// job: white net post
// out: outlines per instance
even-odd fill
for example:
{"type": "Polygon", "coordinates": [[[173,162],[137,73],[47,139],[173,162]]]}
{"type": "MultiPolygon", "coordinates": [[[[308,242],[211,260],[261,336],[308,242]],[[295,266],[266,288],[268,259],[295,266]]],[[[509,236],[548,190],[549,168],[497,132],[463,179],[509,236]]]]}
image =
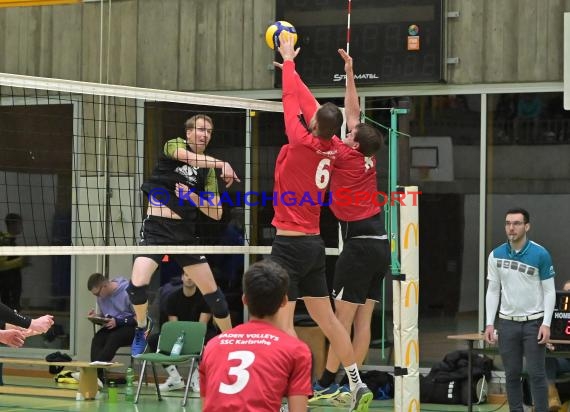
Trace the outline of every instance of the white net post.
{"type": "Polygon", "coordinates": [[[419,191],[416,186],[404,187],[405,196],[400,206],[400,235],[401,273],[405,280],[393,280],[394,339],[395,359],[395,382],[394,411],[420,412],[419,371],[418,309],[419,295],[419,244],[418,201],[413,193],[419,191]]]}

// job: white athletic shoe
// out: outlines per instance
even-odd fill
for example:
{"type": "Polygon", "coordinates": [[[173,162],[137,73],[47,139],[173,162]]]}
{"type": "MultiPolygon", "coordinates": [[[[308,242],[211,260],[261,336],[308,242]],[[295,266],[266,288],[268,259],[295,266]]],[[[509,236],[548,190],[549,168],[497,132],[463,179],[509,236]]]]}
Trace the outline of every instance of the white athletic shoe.
{"type": "Polygon", "coordinates": [[[193,372],[191,376],[190,387],[191,392],[199,393],[200,391],[199,376],[199,372],[197,367],[193,372]]]}
{"type": "Polygon", "coordinates": [[[165,392],[170,391],[181,389],[185,387],[184,381],[181,378],[175,379],[171,377],[168,377],[168,378],[164,383],[159,385],[159,388],[161,392],[165,392]]]}

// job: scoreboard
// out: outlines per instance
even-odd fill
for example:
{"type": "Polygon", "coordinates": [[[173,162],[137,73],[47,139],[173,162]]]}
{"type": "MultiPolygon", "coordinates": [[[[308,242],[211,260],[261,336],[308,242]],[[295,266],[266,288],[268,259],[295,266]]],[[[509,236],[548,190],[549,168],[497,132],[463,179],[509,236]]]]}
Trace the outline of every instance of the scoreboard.
{"type": "MultiPolygon", "coordinates": [[[[352,0],[351,16],[350,53],[354,60],[354,69],[357,85],[374,85],[402,83],[442,82],[443,0],[352,0]]],[[[347,0],[277,0],[276,20],[285,20],[294,25],[299,37],[297,45],[301,47],[301,52],[295,60],[297,69],[304,81],[311,86],[344,86],[344,63],[336,51],[340,48],[346,48],[347,32],[347,0]]],[[[280,71],[276,71],[275,86],[280,88],[281,80],[280,71]]]]}

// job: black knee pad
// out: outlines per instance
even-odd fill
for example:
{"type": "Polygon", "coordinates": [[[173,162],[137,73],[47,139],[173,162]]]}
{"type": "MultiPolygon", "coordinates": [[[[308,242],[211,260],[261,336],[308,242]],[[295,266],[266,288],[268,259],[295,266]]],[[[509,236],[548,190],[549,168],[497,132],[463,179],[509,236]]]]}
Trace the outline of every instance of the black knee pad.
{"type": "Polygon", "coordinates": [[[211,309],[212,313],[215,318],[226,318],[229,314],[228,304],[224,295],[219,288],[215,292],[208,294],[203,295],[204,299],[211,309]]]}
{"type": "Polygon", "coordinates": [[[148,297],[147,293],[148,285],[144,285],[139,287],[135,286],[130,280],[128,288],[126,289],[129,296],[130,300],[133,305],[140,305],[145,303],[148,301],[148,297]]]}

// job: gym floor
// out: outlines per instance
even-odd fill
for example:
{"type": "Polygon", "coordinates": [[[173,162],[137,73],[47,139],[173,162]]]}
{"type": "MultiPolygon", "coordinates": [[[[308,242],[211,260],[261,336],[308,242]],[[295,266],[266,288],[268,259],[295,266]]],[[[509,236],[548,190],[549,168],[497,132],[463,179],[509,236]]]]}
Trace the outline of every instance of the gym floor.
{"type": "MultiPolygon", "coordinates": [[[[37,411],[49,412],[54,411],[71,411],[92,412],[96,411],[115,412],[152,412],[160,410],[162,412],[201,411],[201,402],[197,393],[191,393],[186,407],[181,408],[181,402],[183,391],[170,392],[163,395],[163,401],[159,403],[153,386],[143,387],[141,397],[137,405],[124,401],[124,387],[119,387],[119,402],[110,404],[106,399],[87,401],[78,401],[61,398],[47,398],[28,396],[0,395],[0,411],[6,412],[37,411]]],[[[51,379],[43,378],[32,378],[16,376],[5,376],[5,385],[20,385],[44,387],[54,387],[55,383],[51,379]]],[[[452,411],[463,412],[467,410],[466,406],[456,405],[422,404],[421,411],[452,411]]],[[[473,407],[474,412],[508,412],[507,405],[487,404],[473,407]]],[[[373,401],[370,411],[393,411],[393,401],[373,401]]],[[[327,406],[324,402],[310,406],[309,411],[316,412],[346,411],[346,408],[338,408],[327,406]]],[[[65,387],[73,387],[69,385],[61,385],[65,387]]]]}

